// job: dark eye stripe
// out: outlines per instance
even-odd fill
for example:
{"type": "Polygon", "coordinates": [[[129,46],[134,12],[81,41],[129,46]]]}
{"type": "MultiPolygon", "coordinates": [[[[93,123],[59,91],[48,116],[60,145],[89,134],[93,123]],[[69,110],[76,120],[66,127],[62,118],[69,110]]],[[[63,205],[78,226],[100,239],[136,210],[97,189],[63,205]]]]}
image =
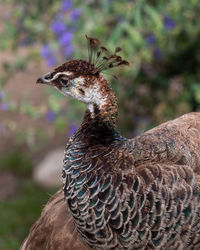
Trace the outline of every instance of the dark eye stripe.
{"type": "Polygon", "coordinates": [[[66,79],[60,78],[59,80],[62,85],[63,86],[67,86],[69,81],[66,79]]]}

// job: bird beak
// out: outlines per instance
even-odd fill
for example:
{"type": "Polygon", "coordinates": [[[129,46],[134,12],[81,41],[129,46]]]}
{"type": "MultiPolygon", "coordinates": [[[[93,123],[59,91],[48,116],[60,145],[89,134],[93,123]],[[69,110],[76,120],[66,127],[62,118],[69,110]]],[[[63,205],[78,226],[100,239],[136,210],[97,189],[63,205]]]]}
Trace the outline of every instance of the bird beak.
{"type": "Polygon", "coordinates": [[[45,84],[51,84],[52,76],[52,72],[49,72],[43,75],[37,79],[36,83],[45,84]]]}

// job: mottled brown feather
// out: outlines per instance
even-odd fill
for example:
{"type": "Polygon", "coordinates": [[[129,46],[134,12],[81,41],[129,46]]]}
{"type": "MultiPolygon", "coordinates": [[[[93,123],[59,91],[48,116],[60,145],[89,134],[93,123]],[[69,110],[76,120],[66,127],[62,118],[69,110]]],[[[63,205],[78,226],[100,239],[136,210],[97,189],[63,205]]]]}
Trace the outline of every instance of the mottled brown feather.
{"type": "Polygon", "coordinates": [[[53,195],[43,210],[40,217],[32,227],[30,230],[29,236],[26,238],[20,250],[80,250],[78,249],[85,250],[90,250],[91,248],[87,246],[79,236],[75,228],[73,218],[67,207],[62,190],[60,190],[54,195],[53,195]]]}
{"type": "MultiPolygon", "coordinates": [[[[137,173],[141,181],[141,191],[152,185],[152,191],[147,194],[150,196],[152,192],[156,192],[156,186],[153,184],[155,180],[160,181],[167,185],[173,179],[173,175],[181,179],[174,182],[172,192],[177,197],[185,196],[189,200],[190,185],[194,185],[195,192],[200,192],[200,113],[191,113],[180,117],[172,121],[167,122],[143,134],[125,142],[121,149],[123,158],[119,170],[123,171],[126,185],[121,186],[123,192],[129,192],[134,186],[130,183],[133,173],[137,173]],[[185,190],[182,195],[184,184],[185,190]]],[[[68,209],[63,197],[62,191],[60,191],[52,197],[44,209],[41,216],[31,229],[29,235],[21,249],[24,250],[41,249],[64,249],[90,249],[85,244],[78,234],[74,225],[73,219],[68,209]]],[[[182,234],[177,234],[175,238],[168,244],[162,247],[156,249],[185,249],[199,249],[199,240],[195,238],[195,234],[191,230],[191,235],[183,236],[184,232],[190,231],[192,225],[199,231],[198,224],[188,222],[182,226],[182,234]],[[183,241],[184,237],[193,242],[192,245],[187,247],[183,245],[183,241]]],[[[147,198],[141,211],[144,219],[151,207],[147,198]]],[[[166,194],[165,185],[158,187],[160,193],[166,194]]],[[[162,215],[162,211],[158,206],[153,213],[162,215]]],[[[153,230],[158,230],[161,225],[158,223],[153,226],[153,230]]],[[[172,206],[166,196],[165,201],[168,206],[172,206]]],[[[155,249],[153,246],[149,245],[149,248],[139,248],[142,249],[155,249]]],[[[122,249],[120,246],[112,249],[122,249]]],[[[118,170],[113,167],[113,171],[117,172],[118,170]]],[[[143,226],[141,221],[140,228],[142,230],[143,226]]],[[[119,156],[120,151],[116,152],[119,156]]],[[[167,223],[165,220],[161,223],[167,223]]],[[[112,154],[112,158],[116,157],[112,154]]],[[[92,154],[87,157],[92,157],[92,154]]]]}

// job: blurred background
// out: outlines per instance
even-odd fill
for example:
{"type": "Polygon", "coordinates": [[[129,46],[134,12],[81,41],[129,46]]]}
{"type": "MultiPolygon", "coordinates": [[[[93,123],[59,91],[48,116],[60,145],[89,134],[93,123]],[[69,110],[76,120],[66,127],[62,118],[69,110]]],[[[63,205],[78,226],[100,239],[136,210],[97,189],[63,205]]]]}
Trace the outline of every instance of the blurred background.
{"type": "Polygon", "coordinates": [[[120,113],[118,126],[123,136],[132,137],[160,123],[191,111],[200,111],[200,0],[170,0],[166,1],[128,0],[87,0],[83,1],[73,0],[14,0],[0,0],[0,7],[0,225],[0,249],[18,249],[33,222],[39,217],[41,210],[49,198],[61,185],[60,174],[62,167],[62,160],[64,147],[69,138],[77,128],[84,114],[85,106],[78,102],[64,97],[52,88],[35,84],[37,78],[55,67],[72,58],[80,58],[87,59],[87,45],[85,34],[89,36],[98,37],[112,53],[117,45],[123,49],[120,55],[130,62],[130,67],[116,68],[106,74],[118,96],[120,113]],[[118,75],[118,80],[114,79],[110,74],[118,75]]]}

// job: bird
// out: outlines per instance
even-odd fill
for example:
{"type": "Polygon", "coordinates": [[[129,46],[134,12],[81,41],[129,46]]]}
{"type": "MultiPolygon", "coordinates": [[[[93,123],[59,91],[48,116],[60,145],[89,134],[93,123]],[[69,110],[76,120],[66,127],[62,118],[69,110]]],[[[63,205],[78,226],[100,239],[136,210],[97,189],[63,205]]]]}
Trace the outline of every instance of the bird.
{"type": "Polygon", "coordinates": [[[43,210],[41,216],[32,227],[21,248],[23,250],[42,249],[40,250],[91,249],[158,249],[165,250],[200,249],[200,112],[191,112],[173,120],[168,121],[131,139],[122,136],[116,127],[118,111],[117,98],[109,83],[104,76],[103,71],[111,68],[130,64],[118,54],[122,48],[117,47],[112,55],[106,48],[102,46],[98,39],[86,36],[88,43],[89,60],[76,59],[70,60],[39,78],[36,83],[46,84],[55,88],[63,94],[86,104],[86,111],[79,129],[70,138],[65,149],[62,172],[63,188],[53,195],[43,210]]]}

